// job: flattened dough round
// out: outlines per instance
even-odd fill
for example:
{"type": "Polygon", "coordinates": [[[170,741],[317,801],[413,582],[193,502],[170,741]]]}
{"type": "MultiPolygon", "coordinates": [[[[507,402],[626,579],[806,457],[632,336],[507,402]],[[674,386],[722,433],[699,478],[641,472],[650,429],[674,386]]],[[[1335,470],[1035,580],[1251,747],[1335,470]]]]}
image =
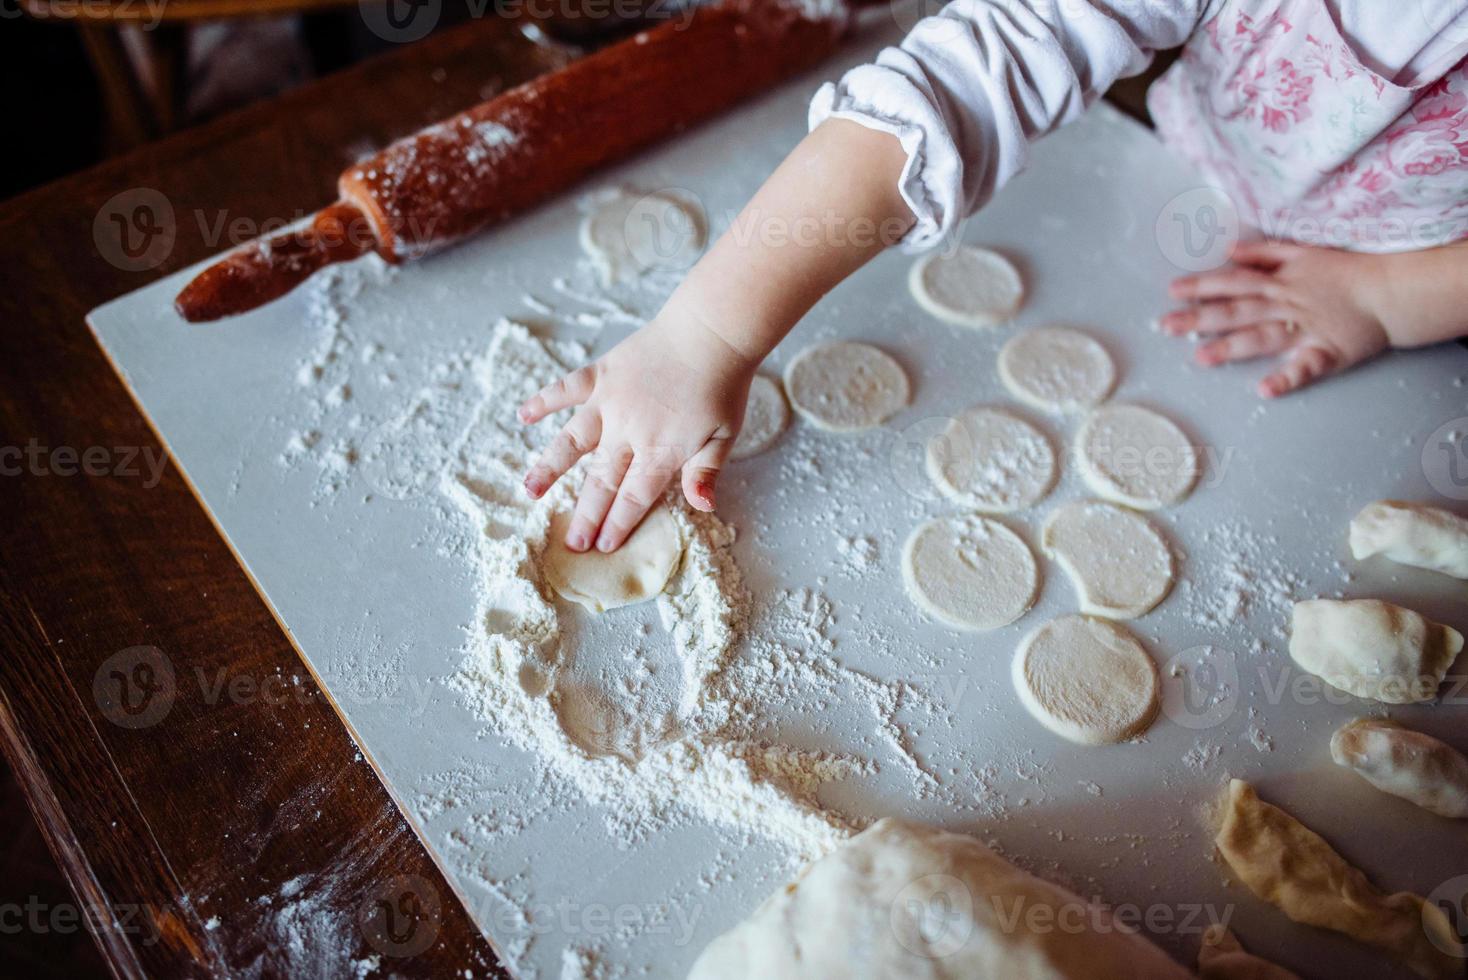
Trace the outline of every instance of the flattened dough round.
{"type": "Polygon", "coordinates": [[[1043,725],[1062,737],[1081,744],[1117,743],[1136,736],[1147,730],[1158,710],[1158,671],[1139,641],[1123,628],[1109,621],[1086,616],[1070,615],[1053,620],[1034,631],[1021,644],[1012,663],[1012,677],[1022,703],[1043,725]]]}
{"type": "Polygon", "coordinates": [[[930,478],[943,494],[963,506],[989,513],[1006,513],[1025,508],[1044,498],[1056,483],[1057,469],[1055,454],[1049,439],[1035,426],[1007,410],[977,405],[958,416],[926,446],[926,467],[930,478]]]}
{"type": "Polygon", "coordinates": [[[1081,612],[1113,619],[1130,619],[1146,614],[1165,598],[1174,583],[1173,554],[1161,532],[1142,515],[1114,504],[1097,501],[1075,501],[1058,508],[1048,518],[1041,532],[1041,549],[1063,568],[1077,591],[1081,612]]]}
{"type": "Polygon", "coordinates": [[[793,407],[819,428],[841,432],[857,431],[878,425],[909,403],[910,386],[906,373],[896,361],[878,348],[860,342],[830,342],[806,348],[787,365],[784,378],[786,392],[793,407]]]}
{"type": "Polygon", "coordinates": [[[1000,628],[1020,618],[1033,604],[1039,587],[1038,566],[1027,544],[1012,530],[995,520],[975,515],[963,515],[933,519],[919,526],[905,543],[902,564],[904,582],[910,598],[921,610],[952,628],[969,631],[1000,628]]]}
{"type": "Polygon", "coordinates": [[[598,195],[580,225],[579,238],[583,251],[596,268],[604,286],[636,278],[655,268],[682,270],[689,268],[702,252],[707,237],[703,219],[690,204],[669,193],[659,192],[644,194],[619,189],[598,195]]]}
{"type": "Polygon", "coordinates": [[[651,599],[662,592],[678,567],[683,549],[682,535],[667,506],[659,503],[618,550],[609,554],[592,549],[581,553],[570,551],[563,542],[572,516],[568,510],[555,514],[550,523],[547,544],[539,562],[546,580],[559,595],[597,613],[651,599]]]}
{"type": "Polygon", "coordinates": [[[1076,439],[1077,464],[1087,484],[1098,496],[1142,510],[1150,510],[1182,501],[1194,486],[1198,473],[1197,451],[1180,428],[1169,419],[1152,410],[1129,404],[1108,404],[1094,410],[1087,417],[1076,439]]]}
{"type": "Polygon", "coordinates": [[[1066,412],[1092,408],[1106,400],[1116,382],[1116,368],[1110,356],[1101,344],[1085,333],[1065,327],[1042,327],[1018,333],[1002,347],[998,356],[998,369],[1002,383],[1020,401],[1041,410],[1066,412]]]}
{"type": "Polygon", "coordinates": [[[763,452],[775,443],[788,425],[790,409],[780,382],[764,374],[756,374],[751,384],[742,427],[730,451],[730,460],[740,460],[763,452]]]}
{"type": "Polygon", "coordinates": [[[997,252],[962,244],[952,253],[932,252],[916,261],[909,272],[909,287],[916,302],[929,313],[948,323],[975,328],[993,327],[1005,322],[1017,312],[1024,298],[1023,281],[1014,265],[997,252]]]}

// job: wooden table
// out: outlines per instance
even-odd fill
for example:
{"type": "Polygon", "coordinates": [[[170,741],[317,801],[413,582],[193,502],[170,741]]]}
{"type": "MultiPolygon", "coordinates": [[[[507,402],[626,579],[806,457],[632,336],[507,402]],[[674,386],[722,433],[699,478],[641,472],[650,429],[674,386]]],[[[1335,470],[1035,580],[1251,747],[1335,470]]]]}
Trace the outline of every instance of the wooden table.
{"type": "Polygon", "coordinates": [[[99,943],[117,976],[231,974],[253,967],[267,974],[351,976],[353,963],[377,953],[383,970],[402,975],[499,974],[496,959],[347,735],[201,507],[171,466],[153,481],[144,460],[162,450],[82,322],[87,310],[229,245],[214,233],[245,234],[263,222],[289,220],[332,199],[334,176],[352,157],[508,86],[567,62],[571,53],[535,46],[505,19],[489,18],[449,31],[261,105],[0,205],[0,551],[0,741],[85,916],[116,924],[99,930],[99,943]],[[115,213],[127,224],[151,193],[159,191],[173,211],[171,248],[120,250],[115,213]],[[147,675],[159,650],[176,676],[147,675]]]}

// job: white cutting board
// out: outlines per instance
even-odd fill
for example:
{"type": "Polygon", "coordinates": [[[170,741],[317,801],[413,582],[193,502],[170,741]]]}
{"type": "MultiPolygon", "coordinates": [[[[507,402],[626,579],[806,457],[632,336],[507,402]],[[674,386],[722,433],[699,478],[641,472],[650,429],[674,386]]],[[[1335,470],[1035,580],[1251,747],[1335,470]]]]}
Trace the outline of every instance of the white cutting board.
{"type": "MultiPolygon", "coordinates": [[[[773,452],[734,467],[721,486],[721,514],[742,530],[736,554],[758,590],[814,587],[835,605],[835,658],[879,678],[908,680],[951,707],[956,722],[913,733],[913,751],[944,789],[918,801],[909,765],[875,739],[873,716],[853,700],[820,719],[775,717],[791,740],[842,748],[842,732],[882,766],[879,774],[832,788],[824,798],[856,820],[899,813],[979,834],[1025,865],[1109,902],[1154,907],[1155,938],[1191,964],[1203,904],[1228,914],[1248,946],[1312,976],[1408,975],[1341,937],[1293,925],[1236,886],[1226,888],[1198,814],[1232,772],[1330,838],[1384,887],[1428,892],[1468,869],[1464,829],[1377,793],[1329,762],[1329,733],[1372,706],[1339,696],[1274,697],[1279,684],[1299,681],[1283,651],[1281,607],[1263,602],[1220,629],[1200,622],[1236,560],[1227,527],[1245,526],[1257,541],[1246,561],[1297,574],[1299,595],[1380,595],[1468,628],[1462,584],[1378,562],[1356,565],[1343,547],[1347,521],[1363,503],[1382,497],[1440,500],[1433,484],[1468,498],[1468,487],[1446,483],[1445,431],[1468,431],[1468,353],[1453,346],[1390,357],[1300,396],[1265,406],[1250,393],[1260,367],[1207,371],[1191,366],[1188,345],[1150,330],[1174,267],[1153,229],[1180,234],[1171,200],[1200,182],[1143,128],[1099,104],[1084,119],[1035,147],[1033,165],[966,228],[965,238],[1015,255],[1031,288],[1018,326],[1058,321],[1089,325],[1114,353],[1123,373],[1118,396],[1162,407],[1225,460],[1187,502],[1158,516],[1180,549],[1188,585],[1135,627],[1160,662],[1203,644],[1238,654],[1237,701],[1209,727],[1193,729],[1164,717],[1141,744],[1090,750],[1056,740],[1024,714],[1008,681],[1010,654],[1025,631],[1075,607],[1069,582],[1049,564],[1039,605],[1016,625],[988,634],[958,635],[921,620],[902,596],[897,560],[903,538],[924,516],[945,512],[895,452],[895,432],[981,401],[1004,401],[993,354],[1014,327],[979,334],[949,328],[919,311],[906,294],[907,257],[887,254],[824,300],[773,357],[776,367],[816,337],[861,337],[891,349],[913,375],[914,402],[883,431],[844,439],[797,426],[773,452]],[[842,570],[836,539],[871,536],[880,560],[864,575],[842,570]],[[823,475],[790,462],[827,460],[823,475]]],[[[558,976],[563,947],[593,949],[610,965],[678,977],[708,940],[738,921],[789,874],[781,849],[704,826],[679,826],[623,851],[606,832],[598,809],[577,799],[542,808],[525,799],[530,763],[491,735],[444,681],[458,666],[474,607],[469,562],[436,546],[454,513],[428,488],[452,438],[416,445],[394,475],[354,463],[350,453],[426,396],[455,433],[473,405],[464,367],[502,315],[554,325],[579,311],[604,320],[606,309],[574,301],[553,280],[585,281],[577,262],[578,192],[445,254],[386,275],[363,263],[328,292],[315,285],[238,319],[198,327],[180,321],[170,303],[192,269],[96,309],[88,319],[123,378],[473,915],[526,975],[558,976]],[[672,900],[693,919],[692,931],[648,929],[624,943],[599,936],[596,921],[558,919],[549,907],[562,899],[647,910],[672,900]],[[485,831],[486,813],[535,812],[515,834],[485,831]],[[531,940],[512,905],[530,901],[531,940]]],[[[804,132],[807,97],[835,64],[605,176],[598,186],[681,187],[701,199],[717,230],[804,132]]],[[[1397,710],[1392,715],[1468,748],[1468,692],[1451,703],[1397,710]]],[[[1083,494],[1069,465],[1058,494],[1016,523],[1030,539],[1051,505],[1083,494]]],[[[606,348],[629,329],[615,317],[602,331],[562,324],[555,331],[606,348]]],[[[841,61],[857,64],[898,34],[866,30],[841,61]]],[[[1050,419],[1049,432],[1067,442],[1074,423],[1050,419]]],[[[623,301],[646,315],[656,296],[623,301]]]]}

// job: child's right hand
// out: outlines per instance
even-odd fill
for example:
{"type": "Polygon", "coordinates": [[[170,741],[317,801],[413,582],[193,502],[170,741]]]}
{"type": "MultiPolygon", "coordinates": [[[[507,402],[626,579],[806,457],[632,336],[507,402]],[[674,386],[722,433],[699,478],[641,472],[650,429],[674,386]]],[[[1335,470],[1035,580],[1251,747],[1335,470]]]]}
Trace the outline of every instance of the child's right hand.
{"type": "Polygon", "coordinates": [[[618,549],[681,471],[683,493],[694,508],[712,511],[716,478],[741,427],[749,388],[757,364],[728,343],[697,314],[672,302],[658,316],[593,363],[574,371],[526,401],[519,409],[520,420],[531,425],[562,409],[577,405],[578,409],[531,468],[524,482],[528,494],[538,499],[583,456],[593,454],[565,540],[570,550],[583,551],[594,545],[604,553],[618,549]]]}

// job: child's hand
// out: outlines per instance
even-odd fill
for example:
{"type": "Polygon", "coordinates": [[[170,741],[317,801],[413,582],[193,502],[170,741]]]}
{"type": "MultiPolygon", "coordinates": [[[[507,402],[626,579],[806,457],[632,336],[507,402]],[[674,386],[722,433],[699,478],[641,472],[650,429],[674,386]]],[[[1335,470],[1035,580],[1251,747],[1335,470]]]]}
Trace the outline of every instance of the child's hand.
{"type": "Polygon", "coordinates": [[[577,552],[595,546],[603,552],[618,549],[681,470],[683,493],[695,509],[713,510],[715,479],[741,426],[750,383],[757,367],[694,315],[676,312],[671,304],[656,319],[628,337],[600,359],[573,372],[526,401],[519,409],[519,418],[529,425],[571,405],[579,408],[532,467],[525,480],[526,492],[538,499],[583,456],[594,452],[567,535],[566,545],[577,552]]]}
{"type": "Polygon", "coordinates": [[[1278,397],[1367,360],[1386,350],[1391,341],[1379,311],[1384,257],[1300,245],[1257,242],[1239,244],[1231,257],[1233,266],[1173,281],[1169,293],[1176,299],[1199,301],[1188,309],[1171,312],[1162,318],[1161,327],[1171,335],[1195,333],[1211,335],[1195,352],[1196,361],[1207,366],[1282,354],[1285,362],[1257,385],[1261,397],[1278,397]]]}

